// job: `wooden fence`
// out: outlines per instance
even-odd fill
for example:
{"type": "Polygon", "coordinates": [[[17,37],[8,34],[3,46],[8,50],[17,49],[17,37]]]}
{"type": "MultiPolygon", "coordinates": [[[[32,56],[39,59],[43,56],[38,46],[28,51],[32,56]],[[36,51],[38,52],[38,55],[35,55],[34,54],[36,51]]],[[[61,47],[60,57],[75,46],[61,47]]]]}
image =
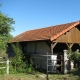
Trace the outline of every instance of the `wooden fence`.
{"type": "MultiPolygon", "coordinates": [[[[7,59],[7,61],[0,61],[0,65],[1,64],[5,63],[7,65],[3,67],[0,67],[0,69],[6,69],[6,73],[9,74],[9,62],[12,62],[8,60],[10,59],[7,59]]],[[[0,58],[2,58],[1,56],[0,58]]]]}

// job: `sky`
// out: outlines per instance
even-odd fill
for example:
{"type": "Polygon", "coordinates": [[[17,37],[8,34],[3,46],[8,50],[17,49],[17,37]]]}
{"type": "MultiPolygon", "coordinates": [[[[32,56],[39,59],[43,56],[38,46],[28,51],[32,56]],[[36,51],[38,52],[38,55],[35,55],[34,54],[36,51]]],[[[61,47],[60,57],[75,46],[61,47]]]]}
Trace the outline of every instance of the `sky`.
{"type": "Polygon", "coordinates": [[[49,26],[53,26],[66,23],[72,22],[80,20],[80,0],[0,0],[0,4],[2,4],[2,7],[0,7],[0,11],[7,15],[9,17],[13,18],[15,22],[15,24],[13,26],[15,30],[16,31],[12,31],[11,33],[13,36],[17,36],[17,35],[22,33],[23,32],[30,30],[41,28],[47,27],[49,26]]]}

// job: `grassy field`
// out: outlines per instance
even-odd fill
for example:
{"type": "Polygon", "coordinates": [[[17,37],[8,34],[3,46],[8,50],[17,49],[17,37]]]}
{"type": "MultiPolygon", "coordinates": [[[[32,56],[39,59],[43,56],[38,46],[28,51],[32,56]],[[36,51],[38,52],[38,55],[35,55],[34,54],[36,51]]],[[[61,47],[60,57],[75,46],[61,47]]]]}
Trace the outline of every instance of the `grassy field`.
{"type": "MultiPolygon", "coordinates": [[[[34,75],[28,74],[11,74],[9,75],[0,75],[0,80],[46,80],[46,75],[44,74],[38,74],[34,75]]],[[[49,80],[80,80],[80,78],[76,75],[77,76],[71,75],[66,74],[68,75],[58,75],[52,74],[54,75],[49,75],[49,80]]]]}
{"type": "MultiPolygon", "coordinates": [[[[37,73],[33,75],[34,74],[28,74],[21,73],[17,74],[12,74],[6,75],[8,74],[0,75],[0,80],[46,80],[46,74],[41,73],[37,73]]],[[[49,74],[48,78],[49,76],[49,80],[80,80],[80,76],[79,78],[80,73],[75,71],[73,72],[72,72],[68,74],[63,75],[59,74],[49,74]]]]}

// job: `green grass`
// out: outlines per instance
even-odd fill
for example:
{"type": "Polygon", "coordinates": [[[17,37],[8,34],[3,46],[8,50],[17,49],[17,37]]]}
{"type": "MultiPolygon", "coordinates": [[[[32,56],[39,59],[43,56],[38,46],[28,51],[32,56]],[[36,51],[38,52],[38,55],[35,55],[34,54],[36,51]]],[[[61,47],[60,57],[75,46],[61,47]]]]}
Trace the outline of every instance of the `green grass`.
{"type": "MultiPolygon", "coordinates": [[[[38,73],[32,74],[28,74],[22,73],[16,74],[12,74],[6,75],[8,74],[0,75],[0,80],[46,80],[46,74],[40,73],[36,72],[38,73]]],[[[48,75],[49,79],[50,80],[80,80],[79,73],[80,75],[80,71],[74,70],[73,69],[70,73],[63,75],[65,74],[50,74],[48,75]]]]}
{"type": "Polygon", "coordinates": [[[36,74],[37,75],[25,74],[11,74],[9,75],[0,75],[0,80],[45,80],[45,78],[43,78],[36,74]]]}

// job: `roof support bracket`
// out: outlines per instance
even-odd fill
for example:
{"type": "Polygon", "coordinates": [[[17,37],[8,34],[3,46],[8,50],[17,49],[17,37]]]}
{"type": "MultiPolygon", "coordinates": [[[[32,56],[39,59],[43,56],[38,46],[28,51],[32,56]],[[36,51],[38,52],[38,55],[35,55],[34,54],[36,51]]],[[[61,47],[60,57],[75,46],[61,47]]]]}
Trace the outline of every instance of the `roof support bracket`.
{"type": "Polygon", "coordinates": [[[55,43],[52,43],[52,48],[54,48],[56,46],[57,42],[53,42],[55,43]]]}
{"type": "Polygon", "coordinates": [[[55,42],[51,44],[51,54],[53,54],[53,48],[56,46],[57,42],[55,42]]]}
{"type": "Polygon", "coordinates": [[[69,49],[71,49],[74,43],[66,43],[66,45],[67,45],[69,49]]]}

